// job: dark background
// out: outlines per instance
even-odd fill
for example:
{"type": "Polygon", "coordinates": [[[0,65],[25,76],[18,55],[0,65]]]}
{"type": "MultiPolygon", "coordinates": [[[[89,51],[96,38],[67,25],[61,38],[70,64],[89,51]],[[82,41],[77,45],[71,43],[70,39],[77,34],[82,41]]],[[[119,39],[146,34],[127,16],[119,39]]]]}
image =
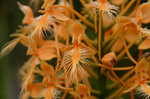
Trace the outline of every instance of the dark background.
{"type": "MultiPolygon", "coordinates": [[[[0,59],[0,99],[18,99],[20,88],[19,75],[18,70],[19,72],[19,69],[26,59],[24,53],[25,55],[25,50],[21,45],[17,45],[15,49],[8,55],[1,58],[0,59]]],[[[19,9],[17,4],[17,0],[0,0],[0,49],[2,49],[2,47],[4,44],[12,39],[9,35],[10,34],[15,32],[19,25],[21,25],[21,21],[23,17],[23,15],[21,11],[19,9]]],[[[21,1],[22,3],[26,3],[28,1],[21,1]]]]}

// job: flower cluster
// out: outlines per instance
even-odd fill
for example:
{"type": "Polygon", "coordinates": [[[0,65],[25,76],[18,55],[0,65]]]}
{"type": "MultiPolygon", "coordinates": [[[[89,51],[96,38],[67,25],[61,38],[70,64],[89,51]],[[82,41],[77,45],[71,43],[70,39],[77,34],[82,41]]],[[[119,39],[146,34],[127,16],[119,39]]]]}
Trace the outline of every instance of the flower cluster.
{"type": "Polygon", "coordinates": [[[114,0],[58,0],[32,0],[32,3],[36,5],[38,11],[33,11],[31,7],[18,2],[18,6],[24,15],[22,23],[23,24],[16,32],[11,35],[14,39],[6,44],[0,53],[1,57],[11,52],[15,47],[19,43],[27,48],[26,55],[31,57],[25,62],[20,70],[21,79],[22,83],[21,84],[20,99],[99,99],[99,97],[114,99],[117,97],[123,97],[123,94],[129,94],[132,99],[134,99],[135,90],[148,99],[150,96],[150,87],[148,84],[150,80],[150,56],[149,52],[150,46],[150,30],[144,25],[150,23],[150,2],[143,3],[139,0],[118,0],[118,2],[114,0]],[[100,85],[104,88],[95,88],[100,85]],[[78,3],[82,6],[78,6],[74,3],[78,3]],[[109,91],[108,95],[103,91],[109,91]],[[110,90],[115,87],[115,90],[110,90]],[[105,86],[101,85],[102,82],[105,86]]]}

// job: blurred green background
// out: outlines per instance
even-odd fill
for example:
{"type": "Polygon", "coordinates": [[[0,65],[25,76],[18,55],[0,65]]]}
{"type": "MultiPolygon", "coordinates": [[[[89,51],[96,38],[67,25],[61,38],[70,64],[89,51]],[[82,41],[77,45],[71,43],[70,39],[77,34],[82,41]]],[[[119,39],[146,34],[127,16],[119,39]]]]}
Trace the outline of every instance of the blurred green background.
{"type": "MultiPolygon", "coordinates": [[[[24,62],[25,61],[25,57],[24,52],[25,54],[25,50],[21,45],[17,45],[17,47],[8,55],[4,57],[0,58],[0,99],[18,99],[20,88],[19,78],[19,74],[18,73],[19,69],[24,62]]],[[[23,18],[23,15],[19,9],[17,5],[17,0],[0,0],[0,49],[2,49],[2,46],[7,42],[11,40],[12,38],[9,37],[10,32],[11,33],[14,33],[18,27],[21,23],[21,19],[23,18]]],[[[21,1],[22,3],[27,2],[25,1],[21,1]]]]}

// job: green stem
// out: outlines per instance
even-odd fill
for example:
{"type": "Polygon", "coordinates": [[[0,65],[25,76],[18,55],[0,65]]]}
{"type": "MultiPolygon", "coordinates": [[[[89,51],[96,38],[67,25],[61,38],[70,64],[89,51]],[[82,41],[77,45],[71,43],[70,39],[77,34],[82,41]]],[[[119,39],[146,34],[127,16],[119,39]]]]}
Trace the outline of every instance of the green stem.
{"type": "Polygon", "coordinates": [[[102,11],[99,11],[99,13],[98,18],[99,16],[98,20],[98,24],[99,22],[98,27],[98,40],[97,38],[98,41],[97,42],[98,46],[97,44],[98,48],[98,57],[100,61],[102,57],[102,11]]]}

